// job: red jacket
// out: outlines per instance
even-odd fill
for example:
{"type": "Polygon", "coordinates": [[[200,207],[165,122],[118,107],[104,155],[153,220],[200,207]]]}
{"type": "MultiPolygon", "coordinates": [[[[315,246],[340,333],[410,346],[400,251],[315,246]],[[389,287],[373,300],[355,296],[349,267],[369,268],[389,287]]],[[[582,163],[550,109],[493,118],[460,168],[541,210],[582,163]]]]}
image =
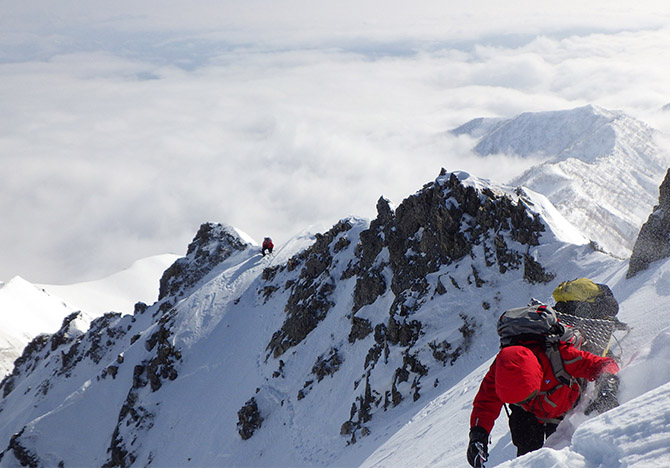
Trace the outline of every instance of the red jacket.
{"type": "MultiPolygon", "coordinates": [[[[530,401],[521,406],[527,411],[531,412],[541,421],[560,417],[573,407],[580,393],[579,384],[575,382],[569,386],[560,384],[554,375],[549,359],[540,346],[529,347],[538,359],[542,369],[543,375],[539,394],[530,401]]],[[[585,378],[592,381],[603,373],[615,373],[620,369],[612,358],[601,357],[578,349],[571,345],[561,344],[559,351],[563,360],[566,371],[575,378],[585,378]]],[[[473,403],[470,426],[480,426],[490,433],[503,405],[503,401],[499,397],[496,391],[496,363],[495,359],[481,384],[473,403]]],[[[505,382],[508,386],[511,382],[505,382]]]]}
{"type": "Polygon", "coordinates": [[[265,238],[262,245],[262,248],[266,249],[270,249],[274,247],[274,246],[271,239],[269,238],[265,238]]]}

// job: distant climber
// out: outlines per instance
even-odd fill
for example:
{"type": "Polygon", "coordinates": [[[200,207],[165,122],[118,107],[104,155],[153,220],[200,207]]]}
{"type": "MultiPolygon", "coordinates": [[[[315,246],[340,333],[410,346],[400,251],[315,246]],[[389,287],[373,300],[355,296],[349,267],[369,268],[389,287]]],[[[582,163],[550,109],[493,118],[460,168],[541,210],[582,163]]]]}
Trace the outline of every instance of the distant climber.
{"type": "Polygon", "coordinates": [[[271,238],[269,237],[265,237],[263,242],[262,245],[262,249],[261,251],[263,256],[267,255],[266,254],[266,249],[270,255],[273,251],[274,245],[271,238]]]}
{"type": "Polygon", "coordinates": [[[599,377],[618,373],[619,367],[615,360],[609,357],[602,357],[578,349],[572,339],[567,339],[569,330],[559,323],[552,308],[542,305],[508,310],[497,323],[502,347],[484,378],[474,399],[470,422],[469,442],[466,457],[472,467],[482,467],[488,456],[488,443],[489,435],[504,404],[510,405],[509,425],[513,443],[519,456],[542,447],[546,437],[553,433],[567,412],[576,404],[581,392],[577,379],[595,380],[599,377]],[[544,321],[553,335],[546,335],[546,343],[530,338],[538,336],[534,333],[528,333],[528,327],[534,327],[544,321]],[[516,314],[524,323],[511,325],[502,318],[510,312],[516,314]],[[509,329],[519,331],[512,341],[502,339],[509,329]],[[551,336],[562,337],[550,347],[545,346],[551,336]],[[552,362],[556,356],[561,365],[552,362]]]}

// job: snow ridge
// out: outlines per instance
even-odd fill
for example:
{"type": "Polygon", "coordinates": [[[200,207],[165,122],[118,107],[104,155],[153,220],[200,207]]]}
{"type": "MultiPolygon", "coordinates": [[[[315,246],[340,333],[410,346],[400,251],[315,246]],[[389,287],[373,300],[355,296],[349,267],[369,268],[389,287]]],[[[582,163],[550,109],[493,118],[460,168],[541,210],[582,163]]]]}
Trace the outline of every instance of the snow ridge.
{"type": "Polygon", "coordinates": [[[522,185],[545,195],[564,216],[602,249],[622,259],[630,256],[637,233],[654,205],[658,186],[662,180],[670,160],[654,143],[656,132],[645,124],[619,111],[611,111],[591,105],[570,110],[532,113],[524,113],[511,119],[480,119],[467,123],[452,132],[458,135],[465,133],[481,138],[473,150],[482,155],[502,153],[524,156],[543,156],[547,159],[543,164],[533,167],[509,183],[515,185],[522,185]]]}

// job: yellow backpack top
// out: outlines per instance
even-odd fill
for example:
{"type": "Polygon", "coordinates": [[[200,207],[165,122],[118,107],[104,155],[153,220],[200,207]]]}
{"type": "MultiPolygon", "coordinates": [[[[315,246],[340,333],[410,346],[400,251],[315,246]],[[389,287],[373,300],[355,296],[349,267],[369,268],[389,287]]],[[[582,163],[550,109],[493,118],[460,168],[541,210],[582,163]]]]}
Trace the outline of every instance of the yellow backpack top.
{"type": "Polygon", "coordinates": [[[552,295],[556,302],[567,301],[594,302],[595,298],[601,294],[601,290],[599,286],[591,280],[587,278],[580,278],[574,280],[562,282],[553,292],[552,295]]]}

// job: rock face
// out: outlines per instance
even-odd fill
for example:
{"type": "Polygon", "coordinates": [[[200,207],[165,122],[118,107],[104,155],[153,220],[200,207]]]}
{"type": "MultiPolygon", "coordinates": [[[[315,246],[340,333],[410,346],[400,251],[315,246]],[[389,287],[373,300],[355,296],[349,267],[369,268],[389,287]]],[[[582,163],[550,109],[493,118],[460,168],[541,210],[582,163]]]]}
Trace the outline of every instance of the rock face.
{"type": "Polygon", "coordinates": [[[647,221],[642,227],[634,246],[628,269],[627,276],[629,278],[641,271],[646,269],[653,262],[665,258],[670,257],[670,169],[669,169],[664,180],[659,189],[659,201],[647,221]]]}
{"type": "MultiPolygon", "coordinates": [[[[377,216],[366,229],[356,231],[352,221],[343,220],[317,239],[313,246],[292,258],[286,264],[265,270],[262,276],[266,283],[258,290],[269,302],[277,291],[289,290],[290,294],[284,306],[285,321],[267,345],[268,359],[282,357],[306,340],[331,313],[342,313],[341,307],[336,307],[336,297],[350,297],[350,309],[344,311],[351,324],[346,343],[360,348],[358,342],[366,343],[364,362],[354,388],[361,391],[351,403],[350,418],[342,424],[341,431],[352,442],[370,432],[366,424],[378,410],[385,411],[408,398],[415,400],[421,397],[422,380],[429,378],[431,367],[453,365],[469,348],[477,329],[476,321],[464,312],[453,312],[454,337],[424,342],[432,317],[422,314],[422,307],[435,298],[453,291],[483,288],[490,274],[477,268],[493,269],[496,275],[517,272],[529,284],[549,282],[555,277],[528,253],[531,247],[537,246],[545,227],[537,215],[531,215],[521,196],[514,198],[487,188],[479,189],[460,181],[469,177],[464,173],[447,173],[443,170],[436,180],[405,200],[394,210],[383,196],[377,203],[377,216]],[[388,385],[388,378],[374,378],[376,372],[390,372],[392,376],[388,385]],[[451,267],[464,269],[466,275],[446,273],[451,267]]],[[[338,349],[339,344],[324,351],[316,360],[311,376],[297,394],[297,400],[305,400],[326,375],[333,377],[344,364],[344,356],[352,354],[338,349]]],[[[280,360],[274,379],[283,376],[284,361],[280,360]]],[[[260,390],[260,399],[269,400],[260,390]]],[[[251,431],[246,431],[242,437],[251,436],[251,431]]]]}
{"type": "Polygon", "coordinates": [[[217,265],[223,261],[236,251],[241,251],[248,247],[231,227],[218,224],[206,223],[201,225],[196,235],[188,248],[186,256],[179,259],[165,271],[160,281],[159,301],[169,295],[177,297],[182,296],[187,289],[193,286],[205,276],[217,265]]]}

